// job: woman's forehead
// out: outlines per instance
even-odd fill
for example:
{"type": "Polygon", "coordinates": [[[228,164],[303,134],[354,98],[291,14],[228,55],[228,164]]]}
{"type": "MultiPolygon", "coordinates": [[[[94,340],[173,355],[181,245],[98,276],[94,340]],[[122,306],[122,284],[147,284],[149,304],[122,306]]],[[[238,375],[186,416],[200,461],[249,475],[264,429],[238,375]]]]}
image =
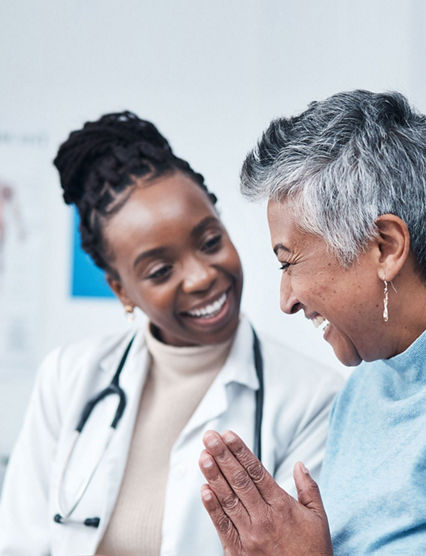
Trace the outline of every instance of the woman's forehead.
{"type": "Polygon", "coordinates": [[[125,242],[133,236],[137,236],[141,240],[157,243],[170,239],[171,234],[182,235],[191,233],[194,228],[202,221],[210,217],[218,218],[215,208],[204,191],[193,181],[184,175],[174,175],[136,186],[132,194],[117,213],[113,215],[107,224],[105,230],[106,239],[112,245],[125,242]]]}

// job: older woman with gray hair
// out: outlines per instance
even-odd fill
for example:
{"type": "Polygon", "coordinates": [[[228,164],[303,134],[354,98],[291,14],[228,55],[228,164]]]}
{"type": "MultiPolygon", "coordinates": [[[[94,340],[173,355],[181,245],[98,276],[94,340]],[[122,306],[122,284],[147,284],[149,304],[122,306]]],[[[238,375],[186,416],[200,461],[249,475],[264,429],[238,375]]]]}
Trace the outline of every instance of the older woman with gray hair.
{"type": "Polygon", "coordinates": [[[336,397],[331,417],[328,447],[320,481],[321,493],[302,462],[296,463],[294,472],[298,501],[282,490],[236,434],[210,431],[204,435],[205,449],[200,456],[200,467],[208,482],[202,489],[202,500],[217,530],[227,556],[331,554],[426,554],[426,237],[425,228],[426,188],[426,116],[415,112],[400,93],[376,94],[360,90],[335,95],[325,101],[312,103],[301,115],[272,122],[257,146],[246,158],[242,171],[242,191],[248,198],[268,198],[268,218],[273,249],[282,267],[281,309],[289,315],[302,310],[307,318],[323,327],[324,339],[330,343],[338,357],[345,365],[358,365],[341,394],[336,397]]]}

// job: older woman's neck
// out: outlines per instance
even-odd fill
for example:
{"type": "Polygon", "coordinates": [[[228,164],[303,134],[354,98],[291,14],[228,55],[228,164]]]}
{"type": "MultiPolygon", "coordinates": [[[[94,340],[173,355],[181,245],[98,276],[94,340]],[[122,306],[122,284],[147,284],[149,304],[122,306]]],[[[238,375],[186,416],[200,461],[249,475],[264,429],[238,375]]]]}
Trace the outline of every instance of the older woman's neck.
{"type": "Polygon", "coordinates": [[[396,293],[390,286],[389,291],[389,321],[384,323],[394,340],[393,356],[403,352],[426,330],[426,282],[418,270],[414,265],[409,265],[395,281],[396,293]]]}

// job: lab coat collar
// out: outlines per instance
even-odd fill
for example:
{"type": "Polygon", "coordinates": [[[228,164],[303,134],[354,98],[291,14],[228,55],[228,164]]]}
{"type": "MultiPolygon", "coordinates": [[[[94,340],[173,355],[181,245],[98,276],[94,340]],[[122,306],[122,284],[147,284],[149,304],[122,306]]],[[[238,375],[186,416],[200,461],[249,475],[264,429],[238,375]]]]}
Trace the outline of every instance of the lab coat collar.
{"type": "MultiPolygon", "coordinates": [[[[137,371],[141,372],[141,366],[135,362],[140,362],[140,357],[141,353],[146,347],[146,342],[142,326],[138,330],[133,329],[120,336],[117,341],[112,343],[108,351],[99,362],[99,365],[104,372],[113,377],[124,352],[132,337],[135,336],[134,340],[126,361],[126,373],[122,372],[123,378],[128,374],[131,375],[137,371]]],[[[120,381],[123,379],[120,375],[120,381]]]]}
{"type": "MultiPolygon", "coordinates": [[[[233,383],[244,385],[253,390],[257,390],[259,386],[255,368],[253,352],[253,333],[251,325],[247,318],[241,313],[239,323],[231,349],[224,366],[216,379],[224,386],[233,383]]],[[[131,375],[136,372],[140,372],[144,369],[146,342],[143,325],[137,330],[132,330],[128,332],[111,345],[109,350],[100,361],[99,364],[104,371],[113,376],[128,343],[135,334],[135,338],[127,359],[129,364],[126,363],[126,373],[123,372],[123,381],[125,375],[131,375]]]]}
{"type": "Polygon", "coordinates": [[[259,387],[259,382],[256,374],[253,351],[253,332],[249,321],[241,314],[240,321],[230,353],[224,365],[182,432],[177,442],[174,447],[174,450],[178,448],[192,432],[207,423],[211,424],[213,420],[220,417],[228,408],[229,398],[227,391],[231,384],[236,383],[256,391],[259,387]]]}
{"type": "Polygon", "coordinates": [[[219,376],[225,386],[226,385],[234,382],[239,384],[244,385],[253,390],[259,389],[259,383],[256,372],[254,360],[253,345],[254,340],[252,327],[246,316],[240,315],[240,321],[230,353],[224,366],[219,376]]]}
{"type": "MultiPolygon", "coordinates": [[[[228,399],[227,390],[233,384],[238,384],[254,391],[259,388],[259,383],[256,373],[253,350],[253,333],[250,323],[246,317],[241,314],[240,320],[232,346],[226,362],[185,427],[177,443],[176,447],[195,429],[219,417],[228,409],[228,399]]],[[[144,330],[142,326],[136,333],[135,339],[128,355],[128,360],[120,378],[120,383],[125,391],[130,395],[137,398],[129,402],[133,420],[135,417],[135,413],[149,364],[146,342],[144,335],[144,330]]],[[[101,366],[112,378],[127,345],[135,331],[131,331],[120,338],[120,343],[116,343],[100,362],[101,366]]]]}

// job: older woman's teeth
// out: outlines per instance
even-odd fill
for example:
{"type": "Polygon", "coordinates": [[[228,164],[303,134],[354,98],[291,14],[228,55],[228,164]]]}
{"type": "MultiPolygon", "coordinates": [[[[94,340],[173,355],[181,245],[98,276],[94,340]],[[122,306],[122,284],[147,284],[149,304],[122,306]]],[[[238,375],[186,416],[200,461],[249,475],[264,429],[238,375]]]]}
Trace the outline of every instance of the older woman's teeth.
{"type": "Polygon", "coordinates": [[[329,321],[322,316],[320,315],[318,315],[312,319],[312,322],[315,328],[321,328],[321,329],[323,332],[328,325],[329,325],[329,321]]]}
{"type": "Polygon", "coordinates": [[[227,298],[227,294],[223,293],[218,300],[202,308],[187,312],[187,314],[193,317],[200,318],[207,318],[215,316],[222,308],[227,298]]]}

